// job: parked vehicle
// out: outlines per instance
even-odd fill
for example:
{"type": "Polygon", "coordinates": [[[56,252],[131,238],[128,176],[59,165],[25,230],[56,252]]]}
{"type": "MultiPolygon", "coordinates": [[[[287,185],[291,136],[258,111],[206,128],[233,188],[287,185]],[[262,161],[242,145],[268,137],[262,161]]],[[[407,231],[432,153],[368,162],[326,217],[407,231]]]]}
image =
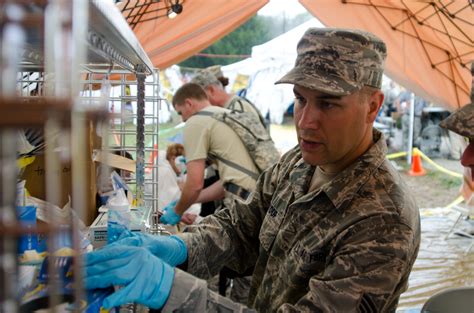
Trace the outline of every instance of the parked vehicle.
{"type": "Polygon", "coordinates": [[[441,157],[442,155],[441,147],[442,141],[442,136],[447,136],[446,131],[439,126],[439,122],[445,118],[450,115],[450,112],[444,108],[440,107],[424,107],[421,118],[422,129],[418,138],[414,138],[414,146],[416,146],[428,156],[431,157],[441,157]]]}

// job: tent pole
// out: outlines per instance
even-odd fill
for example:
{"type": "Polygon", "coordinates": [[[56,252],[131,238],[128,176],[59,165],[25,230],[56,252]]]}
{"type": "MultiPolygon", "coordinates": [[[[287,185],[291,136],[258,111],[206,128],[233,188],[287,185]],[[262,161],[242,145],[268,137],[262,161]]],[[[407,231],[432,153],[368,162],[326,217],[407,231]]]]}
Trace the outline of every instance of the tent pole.
{"type": "Polygon", "coordinates": [[[408,136],[407,159],[407,163],[411,166],[412,158],[413,140],[414,116],[414,109],[415,111],[414,103],[414,99],[415,97],[413,91],[410,95],[410,102],[409,100],[410,106],[410,117],[409,122],[410,120],[408,136]]]}

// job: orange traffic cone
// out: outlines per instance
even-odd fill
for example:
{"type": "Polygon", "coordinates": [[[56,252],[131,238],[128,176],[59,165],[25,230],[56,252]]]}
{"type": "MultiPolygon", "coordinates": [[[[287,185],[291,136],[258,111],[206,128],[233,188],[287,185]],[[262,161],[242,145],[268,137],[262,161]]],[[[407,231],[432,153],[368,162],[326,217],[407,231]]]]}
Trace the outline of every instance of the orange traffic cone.
{"type": "Polygon", "coordinates": [[[421,157],[419,152],[418,149],[413,149],[412,161],[411,168],[409,172],[409,175],[414,176],[422,176],[426,174],[426,171],[423,169],[421,161],[421,157]]]}

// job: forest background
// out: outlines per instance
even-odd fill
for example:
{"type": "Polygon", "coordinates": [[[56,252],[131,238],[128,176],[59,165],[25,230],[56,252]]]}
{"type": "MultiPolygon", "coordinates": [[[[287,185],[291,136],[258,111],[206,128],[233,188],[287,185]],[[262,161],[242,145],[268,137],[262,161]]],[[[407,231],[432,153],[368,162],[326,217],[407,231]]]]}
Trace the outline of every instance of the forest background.
{"type": "Polygon", "coordinates": [[[225,65],[237,62],[250,56],[252,47],[266,42],[312,18],[313,17],[307,12],[290,17],[285,15],[275,16],[271,16],[255,15],[245,23],[221,39],[202,51],[182,62],[178,64],[183,71],[191,71],[197,68],[203,68],[214,65],[225,65]]]}

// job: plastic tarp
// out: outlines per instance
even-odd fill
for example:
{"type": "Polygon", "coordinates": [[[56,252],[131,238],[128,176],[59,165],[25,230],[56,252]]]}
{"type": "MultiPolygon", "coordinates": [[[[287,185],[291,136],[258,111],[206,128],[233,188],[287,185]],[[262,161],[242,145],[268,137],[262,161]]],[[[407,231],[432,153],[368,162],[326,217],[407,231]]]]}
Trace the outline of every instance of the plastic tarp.
{"type": "MultiPolygon", "coordinates": [[[[141,15],[142,22],[133,25],[133,29],[142,46],[152,61],[153,65],[160,69],[164,69],[183,60],[204,49],[230,32],[245,22],[269,1],[267,0],[214,0],[210,1],[204,0],[185,0],[183,4],[183,11],[173,19],[163,16],[165,1],[160,1],[149,5],[146,9],[148,13],[141,15]]],[[[125,18],[134,14],[130,15],[130,11],[124,11],[125,18]]],[[[133,7],[133,1],[128,1],[127,5],[133,7]]],[[[133,18],[128,18],[128,22],[133,23],[133,18]]],[[[119,8],[123,9],[123,4],[119,4],[119,8]]]]}
{"type": "Polygon", "coordinates": [[[385,73],[399,83],[419,95],[436,103],[452,109],[462,106],[470,102],[471,77],[470,64],[474,57],[474,49],[473,42],[474,34],[472,5],[465,1],[401,1],[379,0],[352,0],[348,1],[334,0],[299,0],[302,5],[328,27],[340,27],[364,29],[375,34],[384,40],[387,46],[388,54],[385,69],[385,73]],[[434,12],[434,8],[439,8],[438,12],[434,12]],[[455,14],[455,19],[449,16],[455,14]]]}

